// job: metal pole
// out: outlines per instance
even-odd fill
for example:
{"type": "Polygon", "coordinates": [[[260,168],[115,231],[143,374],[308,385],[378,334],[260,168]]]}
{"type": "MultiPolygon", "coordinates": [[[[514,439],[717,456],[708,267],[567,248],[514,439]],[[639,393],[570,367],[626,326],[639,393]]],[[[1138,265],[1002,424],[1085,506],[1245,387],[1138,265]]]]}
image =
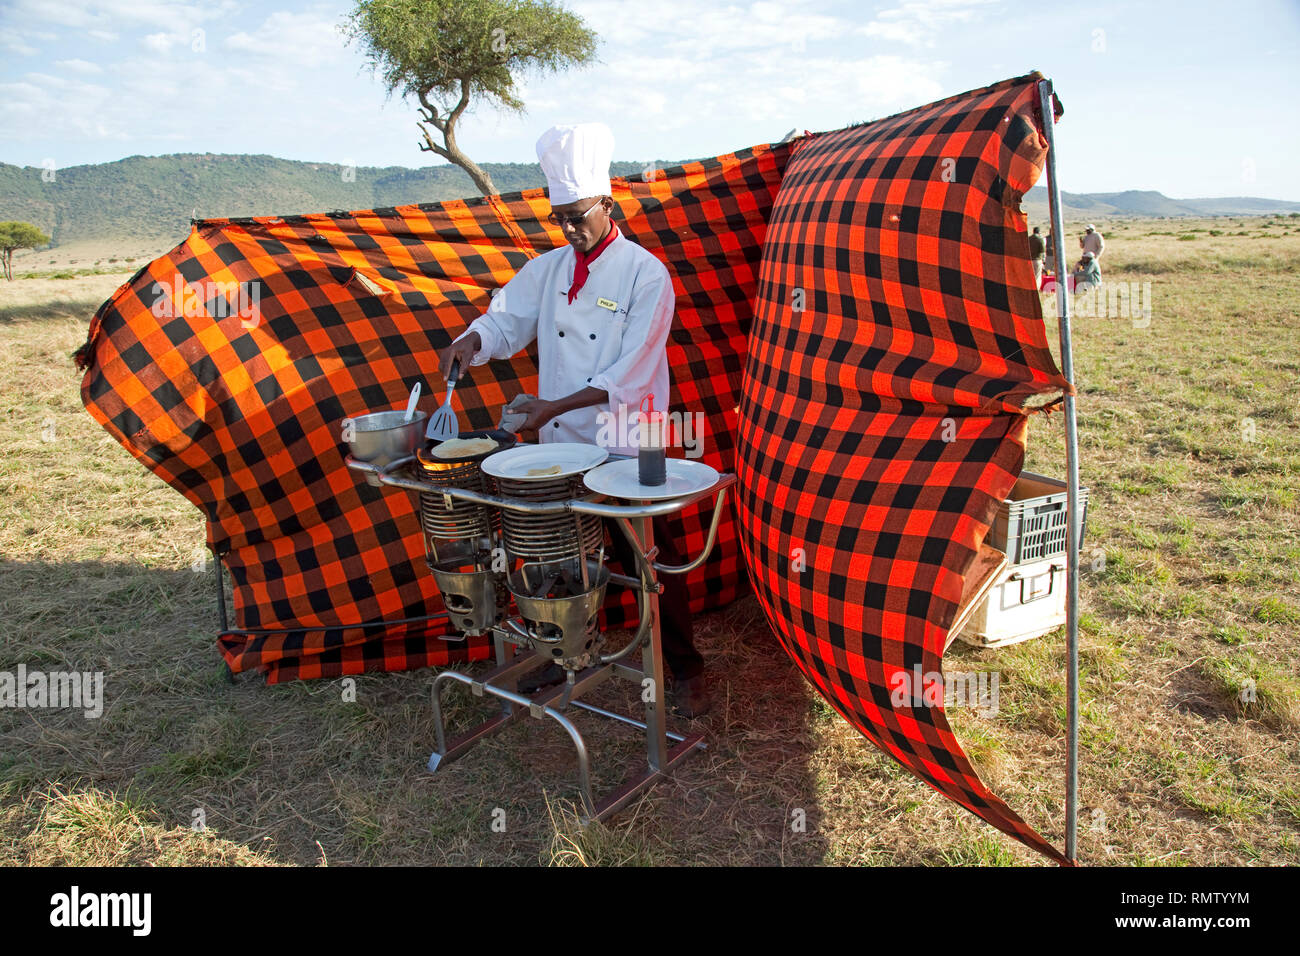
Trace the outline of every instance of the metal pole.
{"type": "Polygon", "coordinates": [[[1067,743],[1065,856],[1073,863],[1077,855],[1079,682],[1078,677],[1078,494],[1079,480],[1076,404],[1073,392],[1074,378],[1068,290],[1067,285],[1063,220],[1055,157],[1053,94],[1051,80],[1041,80],[1038,85],[1044,132],[1048,147],[1046,166],[1049,206],[1052,224],[1062,374],[1071,387],[1064,400],[1066,432],[1067,469],[1067,694],[1068,723],[1067,743]]]}
{"type": "MultiPolygon", "coordinates": [[[[569,706],[584,710],[643,730],[647,729],[645,723],[615,712],[576,700],[571,700],[569,706]]],[[[671,732],[665,732],[668,738],[679,743],[685,740],[685,736],[671,732]]],[[[706,749],[705,745],[699,744],[699,749],[706,749]]]]}
{"type": "Polygon", "coordinates": [[[223,568],[221,555],[214,551],[213,554],[219,616],[221,634],[228,633],[228,619],[224,591],[223,568]]]}
{"type": "MultiPolygon", "coordinates": [[[[219,615],[222,635],[227,634],[228,619],[224,591],[224,584],[223,567],[221,554],[214,550],[213,553],[219,615]]],[[[227,680],[232,683],[235,679],[233,671],[228,661],[223,660],[227,680]]]]}
{"type": "Polygon", "coordinates": [[[666,736],[666,690],[661,638],[661,620],[658,590],[647,590],[659,584],[653,567],[654,543],[653,519],[649,516],[639,519],[640,531],[639,539],[646,553],[637,552],[637,560],[643,585],[640,597],[648,606],[652,616],[650,635],[642,650],[642,671],[650,680],[651,698],[645,702],[645,718],[647,741],[647,758],[650,772],[664,772],[668,763],[668,750],[666,736]]]}

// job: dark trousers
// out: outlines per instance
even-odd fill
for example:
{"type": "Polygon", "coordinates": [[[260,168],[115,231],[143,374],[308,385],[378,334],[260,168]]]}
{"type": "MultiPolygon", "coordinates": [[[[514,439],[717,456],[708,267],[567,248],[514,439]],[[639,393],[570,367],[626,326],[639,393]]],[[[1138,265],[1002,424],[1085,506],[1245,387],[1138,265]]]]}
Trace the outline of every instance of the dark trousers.
{"type": "MultiPolygon", "coordinates": [[[[683,680],[699,675],[704,670],[704,660],[693,644],[693,624],[685,575],[659,573],[659,580],[664,590],[658,595],[661,627],[661,644],[667,666],[674,679],[683,680]]],[[[653,517],[654,544],[660,549],[655,561],[662,564],[683,565],[687,559],[681,555],[664,516],[653,517]]],[[[605,519],[612,543],[613,553],[624,573],[633,577],[637,577],[636,562],[632,548],[615,520],[605,519]]]]}

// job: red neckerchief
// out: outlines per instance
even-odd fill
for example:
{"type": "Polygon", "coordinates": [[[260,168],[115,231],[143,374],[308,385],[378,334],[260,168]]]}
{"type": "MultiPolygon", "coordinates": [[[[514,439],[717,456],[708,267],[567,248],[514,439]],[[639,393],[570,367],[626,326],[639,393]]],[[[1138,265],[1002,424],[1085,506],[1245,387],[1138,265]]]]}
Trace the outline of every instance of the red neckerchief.
{"type": "Polygon", "coordinates": [[[572,304],[577,294],[583,286],[588,276],[589,266],[610,244],[619,233],[616,224],[611,221],[609,231],[604,239],[590,252],[585,254],[575,250],[575,266],[573,283],[568,291],[568,303],[572,304]]]}

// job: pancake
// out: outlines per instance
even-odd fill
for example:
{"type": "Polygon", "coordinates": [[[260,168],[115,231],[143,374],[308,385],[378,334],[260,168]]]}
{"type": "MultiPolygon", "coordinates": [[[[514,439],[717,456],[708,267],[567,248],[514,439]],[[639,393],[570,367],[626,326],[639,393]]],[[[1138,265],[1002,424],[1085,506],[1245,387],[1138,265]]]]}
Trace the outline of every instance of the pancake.
{"type": "Polygon", "coordinates": [[[498,447],[498,442],[494,439],[486,437],[477,438],[454,438],[443,442],[432,449],[430,454],[445,460],[469,457],[486,453],[498,447]]]}

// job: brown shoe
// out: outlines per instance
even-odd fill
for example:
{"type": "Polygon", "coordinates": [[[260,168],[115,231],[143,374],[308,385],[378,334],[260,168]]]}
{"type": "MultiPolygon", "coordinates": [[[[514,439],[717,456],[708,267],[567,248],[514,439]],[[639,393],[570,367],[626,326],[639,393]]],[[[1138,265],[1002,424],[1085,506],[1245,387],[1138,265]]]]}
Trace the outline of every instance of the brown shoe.
{"type": "Polygon", "coordinates": [[[671,697],[672,709],[675,714],[692,719],[702,716],[708,712],[711,706],[711,699],[704,674],[700,674],[693,677],[675,681],[671,697]]]}

